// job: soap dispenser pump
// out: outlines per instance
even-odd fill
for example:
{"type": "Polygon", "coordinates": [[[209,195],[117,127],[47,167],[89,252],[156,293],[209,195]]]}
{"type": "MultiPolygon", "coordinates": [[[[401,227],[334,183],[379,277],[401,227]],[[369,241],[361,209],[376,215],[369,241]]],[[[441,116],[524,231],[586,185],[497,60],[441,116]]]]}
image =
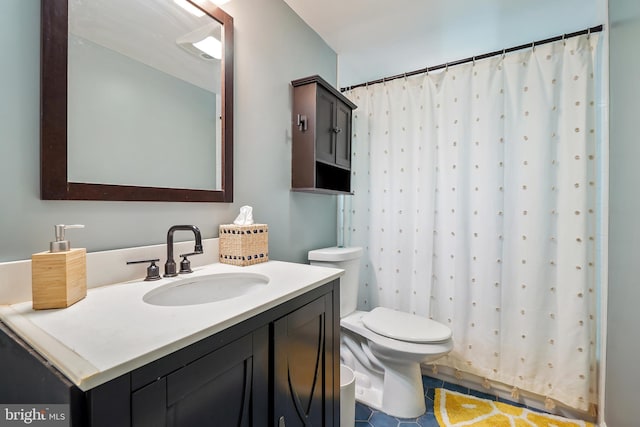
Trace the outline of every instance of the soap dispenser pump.
{"type": "Polygon", "coordinates": [[[55,232],[55,241],[50,242],[50,251],[51,253],[67,251],[71,250],[70,242],[67,240],[65,240],[65,230],[75,228],[83,228],[85,226],[80,224],[70,225],[59,224],[54,226],[55,232]]]}
{"type": "Polygon", "coordinates": [[[84,228],[84,224],[69,225],[59,224],[54,226],[55,234],[55,240],[50,242],[50,251],[32,254],[32,301],[34,309],[65,308],[84,298],[86,294],[86,249],[82,248],[72,249],[69,240],[65,240],[65,229],[84,228]]]}

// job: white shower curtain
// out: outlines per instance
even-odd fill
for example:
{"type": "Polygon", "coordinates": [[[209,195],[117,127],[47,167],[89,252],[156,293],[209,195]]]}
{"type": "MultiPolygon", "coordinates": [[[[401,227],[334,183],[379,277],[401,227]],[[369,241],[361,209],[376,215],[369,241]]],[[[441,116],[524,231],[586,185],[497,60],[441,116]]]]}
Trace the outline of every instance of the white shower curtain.
{"type": "Polygon", "coordinates": [[[451,354],[437,363],[537,394],[584,411],[596,403],[595,316],[596,159],[594,58],[598,35],[586,35],[448,68],[441,72],[408,77],[350,90],[347,94],[358,106],[354,116],[353,157],[353,196],[350,206],[350,244],[365,247],[359,305],[364,308],[381,305],[431,317],[452,328],[455,345],[451,354]]]}

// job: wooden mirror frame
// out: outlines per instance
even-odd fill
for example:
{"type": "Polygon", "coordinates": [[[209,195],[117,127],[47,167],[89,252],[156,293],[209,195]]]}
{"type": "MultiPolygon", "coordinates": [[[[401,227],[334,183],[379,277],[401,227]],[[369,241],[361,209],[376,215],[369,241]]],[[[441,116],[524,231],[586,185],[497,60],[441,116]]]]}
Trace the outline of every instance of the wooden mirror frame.
{"type": "Polygon", "coordinates": [[[222,140],[221,155],[222,177],[221,190],[203,190],[126,185],[97,184],[68,181],[67,144],[67,71],[68,49],[68,0],[41,0],[41,131],[40,142],[41,200],[85,200],[195,202],[233,202],[233,18],[207,0],[188,0],[223,26],[222,92],[222,121],[221,130],[222,140]]]}

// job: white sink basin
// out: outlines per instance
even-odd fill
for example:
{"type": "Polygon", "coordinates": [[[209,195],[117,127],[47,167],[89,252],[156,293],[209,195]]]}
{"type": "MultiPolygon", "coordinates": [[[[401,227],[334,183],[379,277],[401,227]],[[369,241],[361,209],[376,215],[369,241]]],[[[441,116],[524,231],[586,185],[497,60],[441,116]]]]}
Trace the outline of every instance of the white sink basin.
{"type": "Polygon", "coordinates": [[[143,297],[143,301],[148,304],[163,306],[178,306],[202,304],[231,299],[262,289],[269,283],[269,277],[254,273],[219,273],[204,276],[187,278],[161,286],[146,293],[143,297]]]}

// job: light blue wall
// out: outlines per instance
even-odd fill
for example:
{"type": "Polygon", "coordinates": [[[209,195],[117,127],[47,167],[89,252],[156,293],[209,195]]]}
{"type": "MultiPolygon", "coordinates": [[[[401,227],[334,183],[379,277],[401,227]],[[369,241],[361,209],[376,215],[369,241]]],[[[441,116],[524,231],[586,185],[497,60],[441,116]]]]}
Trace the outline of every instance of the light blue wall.
{"type": "Polygon", "coordinates": [[[305,261],[307,249],[336,244],[336,196],[290,193],[291,125],[291,80],[318,73],[331,82],[336,82],[336,54],[281,0],[233,0],[223,8],[235,18],[235,161],[235,192],[233,204],[70,201],[42,201],[39,197],[39,152],[40,0],[1,0],[0,5],[0,50],[2,57],[0,72],[0,208],[0,262],[30,258],[31,253],[47,250],[56,223],[84,223],[88,228],[68,233],[73,245],[94,251],[165,242],[167,229],[173,224],[184,223],[199,225],[205,237],[216,237],[219,224],[232,222],[241,205],[252,204],[256,221],[270,224],[269,244],[271,259],[305,261]]]}
{"type": "Polygon", "coordinates": [[[640,2],[636,0],[610,0],[610,191],[609,232],[609,279],[607,337],[607,352],[605,410],[605,421],[609,427],[633,427],[638,425],[640,373],[638,358],[640,351],[640,312],[638,308],[640,301],[640,222],[638,218],[640,203],[638,188],[640,184],[640,134],[638,128],[640,113],[640,55],[638,45],[640,41],[640,2]]]}

